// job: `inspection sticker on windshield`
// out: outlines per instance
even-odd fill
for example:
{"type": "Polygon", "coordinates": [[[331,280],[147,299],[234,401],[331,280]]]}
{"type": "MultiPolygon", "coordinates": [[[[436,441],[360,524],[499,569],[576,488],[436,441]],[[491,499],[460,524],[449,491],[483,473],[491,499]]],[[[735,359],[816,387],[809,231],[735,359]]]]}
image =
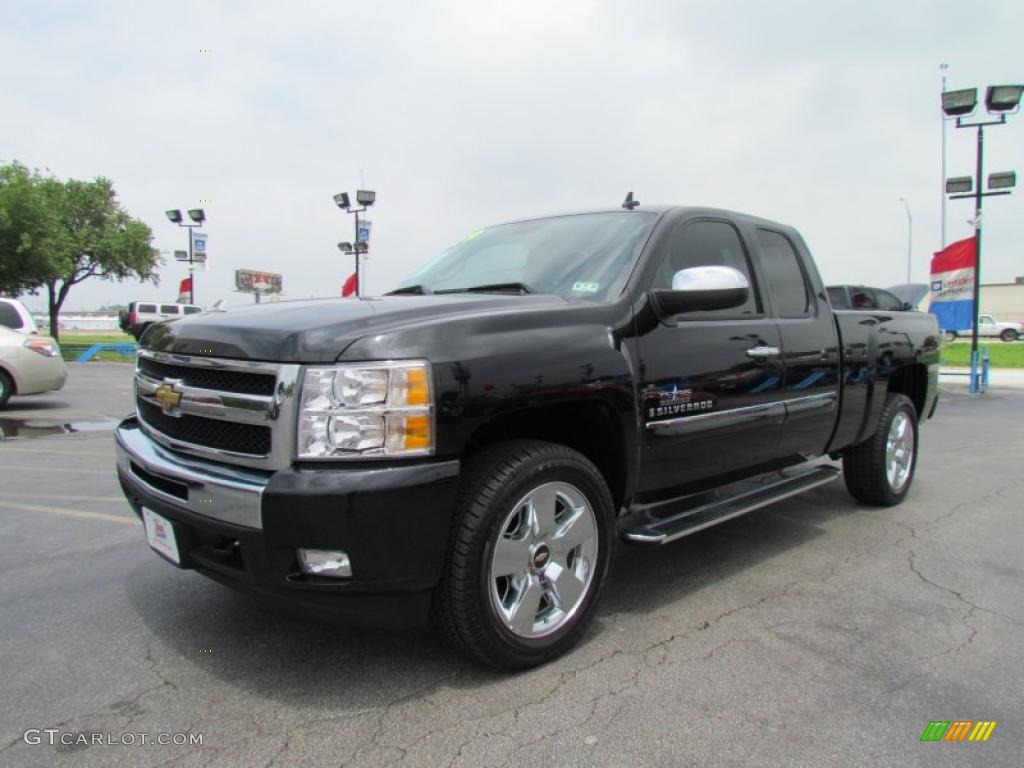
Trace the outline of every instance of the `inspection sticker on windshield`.
{"type": "Polygon", "coordinates": [[[595,293],[599,291],[600,285],[598,282],[574,282],[572,289],[574,292],[589,293],[595,293]]]}

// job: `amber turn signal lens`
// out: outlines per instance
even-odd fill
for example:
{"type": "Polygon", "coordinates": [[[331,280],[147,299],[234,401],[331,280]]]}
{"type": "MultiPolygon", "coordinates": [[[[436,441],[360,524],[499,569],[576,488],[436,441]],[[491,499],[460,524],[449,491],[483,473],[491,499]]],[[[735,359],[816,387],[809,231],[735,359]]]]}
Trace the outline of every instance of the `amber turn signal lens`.
{"type": "Polygon", "coordinates": [[[428,385],[425,368],[418,367],[406,369],[407,383],[407,390],[406,403],[409,405],[426,405],[430,402],[428,385]]]}

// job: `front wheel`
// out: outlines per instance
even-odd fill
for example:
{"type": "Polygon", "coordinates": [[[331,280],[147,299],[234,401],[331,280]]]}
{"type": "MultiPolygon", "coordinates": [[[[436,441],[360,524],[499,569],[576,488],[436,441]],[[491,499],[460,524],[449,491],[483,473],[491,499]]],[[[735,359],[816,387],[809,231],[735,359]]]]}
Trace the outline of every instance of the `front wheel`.
{"type": "Polygon", "coordinates": [[[1000,333],[1000,337],[1003,342],[1012,342],[1018,340],[1019,336],[1018,332],[1013,329],[1005,329],[1000,333]]]}
{"type": "Polygon", "coordinates": [[[889,394],[875,433],[866,441],[845,451],[843,458],[844,479],[849,492],[857,499],[865,503],[882,506],[892,506],[901,502],[910,488],[916,466],[918,435],[918,420],[916,410],[911,400],[903,394],[889,394]]]}
{"type": "Polygon", "coordinates": [[[585,456],[565,446],[533,440],[513,440],[487,448],[470,462],[462,487],[452,535],[449,557],[435,603],[441,626],[450,641],[489,665],[506,669],[522,669],[542,664],[566,652],[579,640],[593,612],[609,566],[614,539],[614,516],[611,496],[599,471],[585,456]]]}

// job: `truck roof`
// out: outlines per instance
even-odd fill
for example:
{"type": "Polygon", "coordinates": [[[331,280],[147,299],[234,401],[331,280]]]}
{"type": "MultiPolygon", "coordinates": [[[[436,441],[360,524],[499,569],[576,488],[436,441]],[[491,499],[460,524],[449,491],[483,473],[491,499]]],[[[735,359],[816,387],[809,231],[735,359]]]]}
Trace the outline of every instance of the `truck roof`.
{"type": "MultiPolygon", "coordinates": [[[[753,224],[769,225],[777,228],[794,229],[790,225],[741,212],[706,206],[654,204],[650,205],[637,205],[631,212],[652,213],[660,216],[670,212],[686,212],[697,215],[718,216],[723,216],[734,219],[744,220],[753,224]]],[[[501,222],[503,224],[530,221],[561,216],[593,214],[598,213],[622,213],[625,209],[620,206],[616,207],[610,207],[564,211],[525,217],[501,222]]]]}

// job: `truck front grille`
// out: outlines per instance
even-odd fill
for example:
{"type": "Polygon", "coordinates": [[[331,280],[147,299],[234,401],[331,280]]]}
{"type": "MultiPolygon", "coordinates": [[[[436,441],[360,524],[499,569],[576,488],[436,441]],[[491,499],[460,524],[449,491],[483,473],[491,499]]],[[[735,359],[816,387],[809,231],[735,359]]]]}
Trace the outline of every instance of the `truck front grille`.
{"type": "Polygon", "coordinates": [[[172,416],[165,415],[159,407],[141,399],[138,402],[139,415],[144,423],[170,438],[203,447],[255,456],[266,456],[271,450],[271,427],[238,423],[190,415],[172,416]]]}
{"type": "Polygon", "coordinates": [[[294,448],[294,424],[301,366],[192,356],[140,349],[135,377],[136,410],[141,426],[150,438],[173,450],[228,463],[268,470],[283,469],[291,464],[294,448]]]}

